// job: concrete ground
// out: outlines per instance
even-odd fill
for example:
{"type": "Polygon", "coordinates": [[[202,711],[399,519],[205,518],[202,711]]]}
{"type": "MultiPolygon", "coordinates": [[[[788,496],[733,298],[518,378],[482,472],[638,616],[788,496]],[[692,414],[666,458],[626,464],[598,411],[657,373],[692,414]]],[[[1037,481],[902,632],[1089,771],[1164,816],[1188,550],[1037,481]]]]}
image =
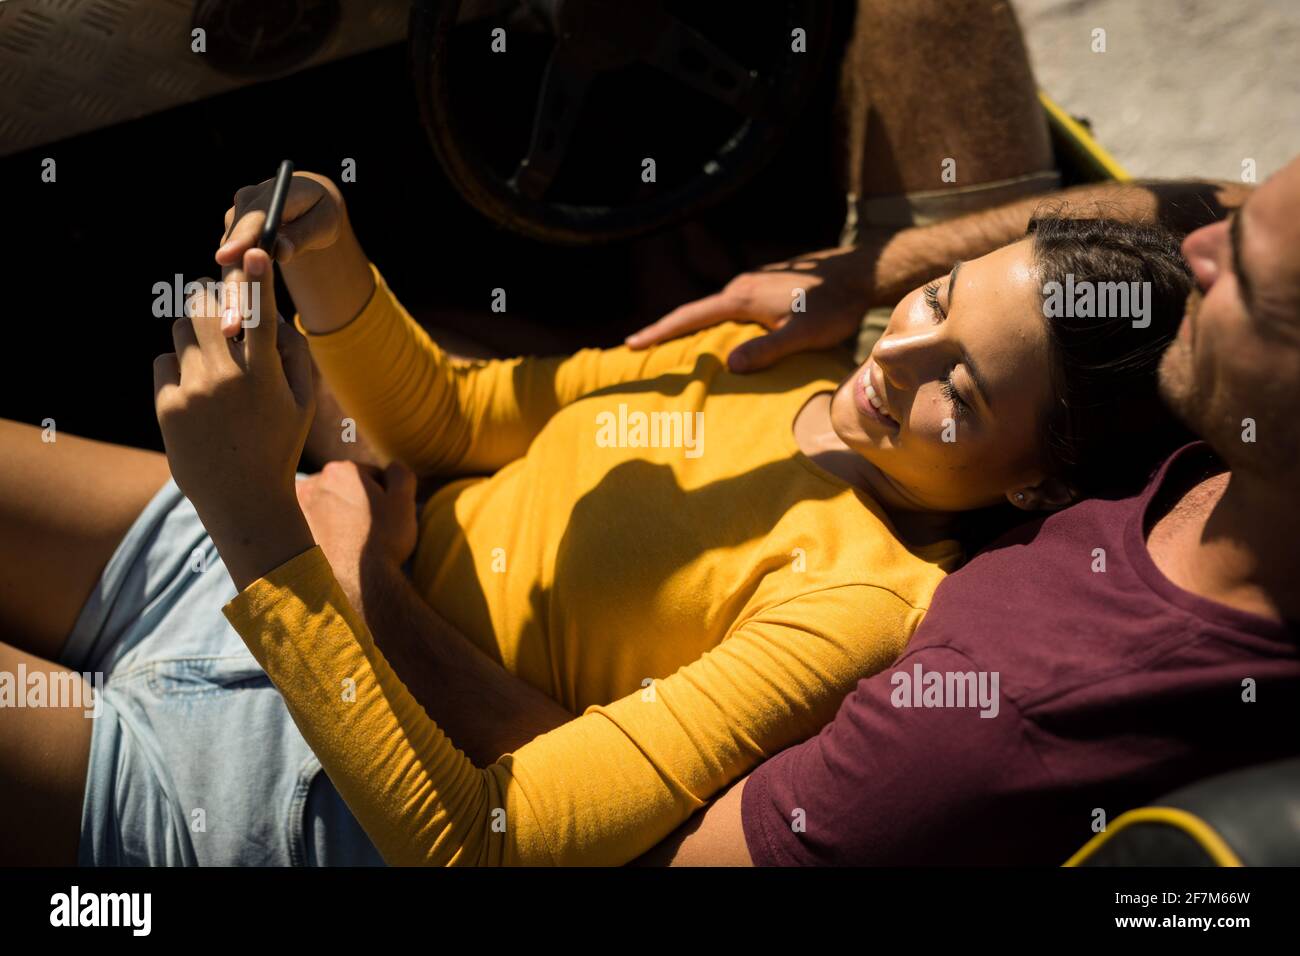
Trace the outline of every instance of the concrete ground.
{"type": "Polygon", "coordinates": [[[1027,39],[1038,83],[1071,113],[1088,117],[1100,142],[1134,175],[1156,177],[1196,176],[1240,180],[1245,159],[1254,159],[1258,182],[1300,153],[1300,0],[1012,0],[1027,39]],[[1093,52],[1093,29],[1105,29],[1106,52],[1093,52]]]}

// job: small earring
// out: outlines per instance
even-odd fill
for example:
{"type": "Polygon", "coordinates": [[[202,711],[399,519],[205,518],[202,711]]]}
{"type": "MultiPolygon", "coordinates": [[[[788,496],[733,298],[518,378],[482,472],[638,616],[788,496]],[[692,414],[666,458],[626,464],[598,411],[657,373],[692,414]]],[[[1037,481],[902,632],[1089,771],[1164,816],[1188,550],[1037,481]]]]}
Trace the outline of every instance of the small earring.
{"type": "Polygon", "coordinates": [[[1017,492],[1015,496],[1016,501],[1021,502],[1025,501],[1025,496],[1023,492],[1017,492]]]}

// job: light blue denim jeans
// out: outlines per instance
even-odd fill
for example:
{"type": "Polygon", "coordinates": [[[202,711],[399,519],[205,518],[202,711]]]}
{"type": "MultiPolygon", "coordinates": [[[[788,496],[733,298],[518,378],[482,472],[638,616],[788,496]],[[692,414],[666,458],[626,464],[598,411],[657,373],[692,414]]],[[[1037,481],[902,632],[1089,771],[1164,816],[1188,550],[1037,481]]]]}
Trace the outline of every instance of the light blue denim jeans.
{"type": "Polygon", "coordinates": [[[382,865],[382,859],[346,807],[293,722],[280,695],[221,612],[235,593],[234,585],[192,506],[170,480],[142,512],[111,558],[64,647],[59,662],[78,672],[103,672],[102,712],[94,719],[78,856],[80,865],[382,865]]]}

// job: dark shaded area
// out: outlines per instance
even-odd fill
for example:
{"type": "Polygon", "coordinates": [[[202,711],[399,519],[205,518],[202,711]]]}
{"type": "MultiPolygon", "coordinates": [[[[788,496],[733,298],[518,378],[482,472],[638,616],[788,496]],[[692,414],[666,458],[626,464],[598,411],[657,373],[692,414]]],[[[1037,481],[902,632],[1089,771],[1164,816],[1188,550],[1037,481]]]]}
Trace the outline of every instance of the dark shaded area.
{"type": "Polygon", "coordinates": [[[541,241],[583,244],[641,236],[695,218],[704,207],[744,184],[773,157],[807,107],[835,49],[835,9],[832,0],[794,0],[756,5],[727,0],[670,13],[663,0],[570,0],[557,8],[555,27],[539,32],[513,30],[507,57],[482,41],[487,26],[506,19],[459,19],[457,3],[414,8],[410,26],[411,59],[420,76],[415,85],[422,117],[449,178],[461,195],[496,221],[541,241]],[[802,29],[830,41],[801,48],[792,37],[802,29]],[[646,157],[656,162],[656,181],[647,184],[639,173],[646,157]]]}
{"type": "MultiPolygon", "coordinates": [[[[154,283],[218,274],[212,256],[222,232],[222,217],[237,187],[272,176],[281,158],[293,158],[297,168],[338,176],[344,157],[356,160],[357,182],[342,185],[356,232],[407,306],[422,322],[457,329],[502,352],[560,352],[587,345],[608,345],[685,300],[714,291],[738,271],[835,242],[843,212],[832,145],[835,69],[825,70],[815,102],[771,165],[732,197],[686,226],[633,242],[594,248],[548,246],[501,231],[464,203],[447,182],[420,128],[403,45],[398,45],[0,160],[10,278],[4,315],[7,347],[0,387],[0,416],[33,423],[53,417],[61,431],[146,447],[161,447],[152,407],[151,363],[155,355],[171,350],[170,319],[153,317],[154,283]],[[492,289],[507,289],[507,314],[490,313],[492,289]],[[57,183],[41,182],[43,158],[57,160],[57,183]]],[[[289,314],[290,302],[281,286],[281,309],[289,314]]]]}

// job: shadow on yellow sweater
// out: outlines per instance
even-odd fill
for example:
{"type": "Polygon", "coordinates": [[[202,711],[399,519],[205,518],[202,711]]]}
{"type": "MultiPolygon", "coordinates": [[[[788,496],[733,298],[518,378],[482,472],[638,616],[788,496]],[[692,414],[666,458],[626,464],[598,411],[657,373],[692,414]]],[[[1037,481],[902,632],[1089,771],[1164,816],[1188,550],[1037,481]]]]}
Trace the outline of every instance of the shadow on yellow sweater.
{"type": "Polygon", "coordinates": [[[377,448],[425,475],[472,476],[445,486],[424,508],[413,571],[414,585],[436,610],[500,663],[580,716],[483,768],[475,767],[425,714],[383,657],[317,548],[291,560],[235,597],[224,612],[280,690],[298,726],[348,805],[389,864],[621,864],[659,842],[723,787],[781,749],[817,733],[859,679],[891,665],[915,630],[936,586],[960,556],[954,542],[913,550],[898,541],[881,507],[804,456],[793,441],[792,420],[811,395],[834,389],[852,367],[831,352],[792,357],[765,372],[740,377],[727,372],[724,356],[759,327],[727,324],[644,351],[589,349],[564,358],[452,362],[401,308],[376,271],[376,292],[364,311],[342,330],[309,339],[313,356],[340,400],[377,448]],[[341,690],[355,680],[355,700],[341,690]]]}

